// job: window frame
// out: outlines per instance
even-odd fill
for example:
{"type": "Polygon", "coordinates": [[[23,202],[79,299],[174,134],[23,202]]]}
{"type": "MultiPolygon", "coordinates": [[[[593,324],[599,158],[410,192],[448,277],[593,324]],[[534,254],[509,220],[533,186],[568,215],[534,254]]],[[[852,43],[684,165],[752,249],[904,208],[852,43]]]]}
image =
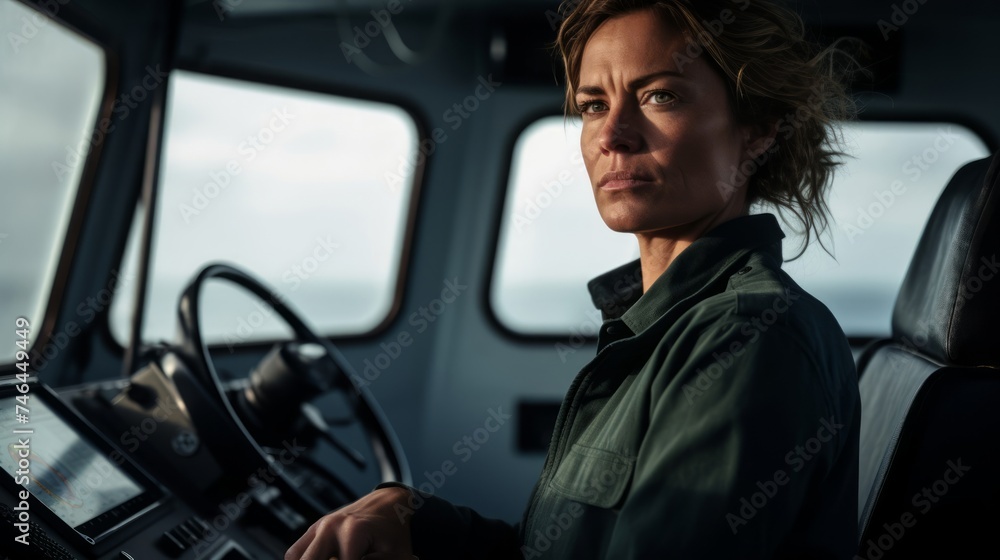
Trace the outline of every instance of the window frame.
{"type": "MultiPolygon", "coordinates": [[[[335,86],[315,80],[290,77],[238,68],[180,62],[170,70],[179,70],[208,77],[229,79],[324,95],[331,95],[359,101],[368,101],[392,105],[406,114],[412,121],[416,130],[417,148],[421,139],[428,137],[430,129],[418,106],[408,99],[375,91],[335,86]]],[[[385,317],[371,329],[361,332],[332,335],[322,332],[315,333],[327,340],[352,343],[376,340],[395,325],[404,306],[414,244],[418,212],[423,195],[422,185],[433,158],[426,157],[414,167],[409,204],[405,214],[396,281],[391,293],[389,310],[385,317]]],[[[230,345],[222,341],[206,344],[210,352],[223,350],[234,355],[245,353],[254,354],[264,352],[287,339],[267,337],[230,345]]],[[[109,312],[104,314],[100,329],[101,336],[114,352],[123,354],[127,349],[116,337],[112,331],[109,312]]],[[[118,252],[119,267],[124,261],[127,243],[134,227],[130,226],[118,252]]],[[[137,198],[134,210],[144,215],[141,196],[137,198]]],[[[142,288],[145,299],[149,290],[150,277],[142,288]]],[[[159,196],[161,177],[157,175],[156,196],[159,196]]],[[[161,162],[166,141],[159,145],[161,162]]],[[[231,289],[242,290],[235,286],[231,289]]]]}

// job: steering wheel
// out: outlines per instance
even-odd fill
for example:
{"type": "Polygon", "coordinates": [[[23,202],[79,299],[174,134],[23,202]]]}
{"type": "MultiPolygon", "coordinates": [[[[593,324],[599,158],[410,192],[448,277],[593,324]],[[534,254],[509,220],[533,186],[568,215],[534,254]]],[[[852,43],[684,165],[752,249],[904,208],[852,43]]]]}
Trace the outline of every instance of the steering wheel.
{"type": "MultiPolygon", "coordinates": [[[[213,456],[228,474],[251,477],[263,467],[276,464],[253,436],[271,433],[278,437],[296,421],[308,425],[359,468],[365,468],[364,456],[340,442],[329,431],[317,410],[308,401],[313,397],[331,390],[340,390],[349,401],[354,415],[364,432],[383,481],[412,482],[410,471],[399,440],[373,396],[341,353],[326,339],[317,335],[283,300],[281,296],[244,272],[225,264],[212,264],[205,267],[182,292],[178,307],[180,351],[197,382],[184,375],[174,375],[173,379],[184,399],[193,423],[213,456]],[[279,345],[257,366],[245,388],[232,398],[221,381],[201,332],[200,311],[202,287],[209,279],[220,279],[240,286],[269,305],[292,329],[295,339],[279,345]]],[[[280,468],[276,474],[283,487],[290,490],[292,500],[312,517],[323,515],[329,510],[298,490],[280,468]]],[[[321,474],[350,500],[357,497],[343,480],[327,468],[321,474]]]]}

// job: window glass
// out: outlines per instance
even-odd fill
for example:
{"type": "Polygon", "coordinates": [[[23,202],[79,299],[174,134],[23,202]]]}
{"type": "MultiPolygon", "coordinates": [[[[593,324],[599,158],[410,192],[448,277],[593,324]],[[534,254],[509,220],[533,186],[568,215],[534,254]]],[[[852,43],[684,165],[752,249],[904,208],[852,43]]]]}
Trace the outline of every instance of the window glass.
{"type": "MultiPolygon", "coordinates": [[[[932,207],[953,173],[965,162],[990,155],[982,140],[967,128],[947,123],[854,122],[843,127],[849,156],[838,172],[830,193],[831,227],[824,241],[834,254],[834,259],[814,241],[801,257],[784,265],[794,279],[831,309],[849,336],[888,336],[892,308],[908,264],[932,207]]],[[[508,328],[524,334],[594,334],[601,316],[591,303],[586,281],[639,256],[634,236],[610,231],[599,217],[579,149],[580,121],[548,116],[527,127],[515,145],[491,292],[491,305],[498,319],[508,328]]],[[[803,239],[786,226],[783,248],[786,259],[797,254],[803,239]]],[[[752,213],[768,211],[757,207],[752,213]]]]}
{"type": "MultiPolygon", "coordinates": [[[[175,308],[183,287],[209,262],[225,262],[238,266],[270,285],[318,331],[329,335],[365,333],[385,320],[393,306],[412,189],[418,131],[412,118],[397,106],[178,71],[172,76],[161,168],[150,282],[143,331],[144,341],[171,339],[176,327],[175,308]]],[[[208,342],[232,344],[281,336],[284,326],[237,288],[211,286],[204,296],[204,333],[208,342]]],[[[112,327],[118,341],[126,342],[133,295],[129,289],[112,307],[112,327]]],[[[130,276],[135,272],[139,226],[137,219],[124,268],[130,276]]]]}
{"type": "MultiPolygon", "coordinates": [[[[105,80],[105,60],[103,51],[93,43],[42,14],[18,2],[0,0],[0,110],[0,191],[4,202],[0,207],[0,315],[0,321],[12,330],[17,317],[27,318],[31,326],[29,340],[33,341],[40,330],[45,306],[52,284],[86,157],[104,138],[94,131],[105,80]]],[[[0,361],[11,361],[17,349],[12,341],[0,347],[0,361]]]]}

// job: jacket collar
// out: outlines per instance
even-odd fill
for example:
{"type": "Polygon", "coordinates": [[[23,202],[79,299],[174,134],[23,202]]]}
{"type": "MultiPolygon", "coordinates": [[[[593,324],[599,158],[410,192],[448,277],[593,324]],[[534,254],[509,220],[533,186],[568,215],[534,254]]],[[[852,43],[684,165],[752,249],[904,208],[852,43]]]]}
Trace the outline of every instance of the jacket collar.
{"type": "Polygon", "coordinates": [[[683,250],[646,292],[642,292],[642,273],[639,259],[592,279],[588,285],[594,305],[601,310],[604,320],[620,319],[634,335],[642,332],[678,302],[693,294],[750,249],[757,249],[770,253],[781,263],[781,240],[784,236],[773,214],[758,214],[738,217],[718,225],[683,250]]]}

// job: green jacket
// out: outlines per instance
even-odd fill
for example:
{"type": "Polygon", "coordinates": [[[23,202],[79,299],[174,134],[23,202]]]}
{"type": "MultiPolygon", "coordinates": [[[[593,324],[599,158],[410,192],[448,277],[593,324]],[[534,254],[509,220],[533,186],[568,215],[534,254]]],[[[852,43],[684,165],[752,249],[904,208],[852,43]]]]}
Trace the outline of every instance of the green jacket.
{"type": "Polygon", "coordinates": [[[800,288],[780,269],[782,233],[773,215],[765,214],[737,218],[718,226],[683,251],[643,295],[638,260],[595,279],[588,287],[606,319],[599,333],[597,355],[575,378],[561,407],[544,466],[518,529],[428,495],[419,495],[412,523],[414,553],[424,560],[459,558],[645,559],[852,558],[857,549],[858,455],[860,400],[853,357],[844,334],[827,308],[800,288]]]}

